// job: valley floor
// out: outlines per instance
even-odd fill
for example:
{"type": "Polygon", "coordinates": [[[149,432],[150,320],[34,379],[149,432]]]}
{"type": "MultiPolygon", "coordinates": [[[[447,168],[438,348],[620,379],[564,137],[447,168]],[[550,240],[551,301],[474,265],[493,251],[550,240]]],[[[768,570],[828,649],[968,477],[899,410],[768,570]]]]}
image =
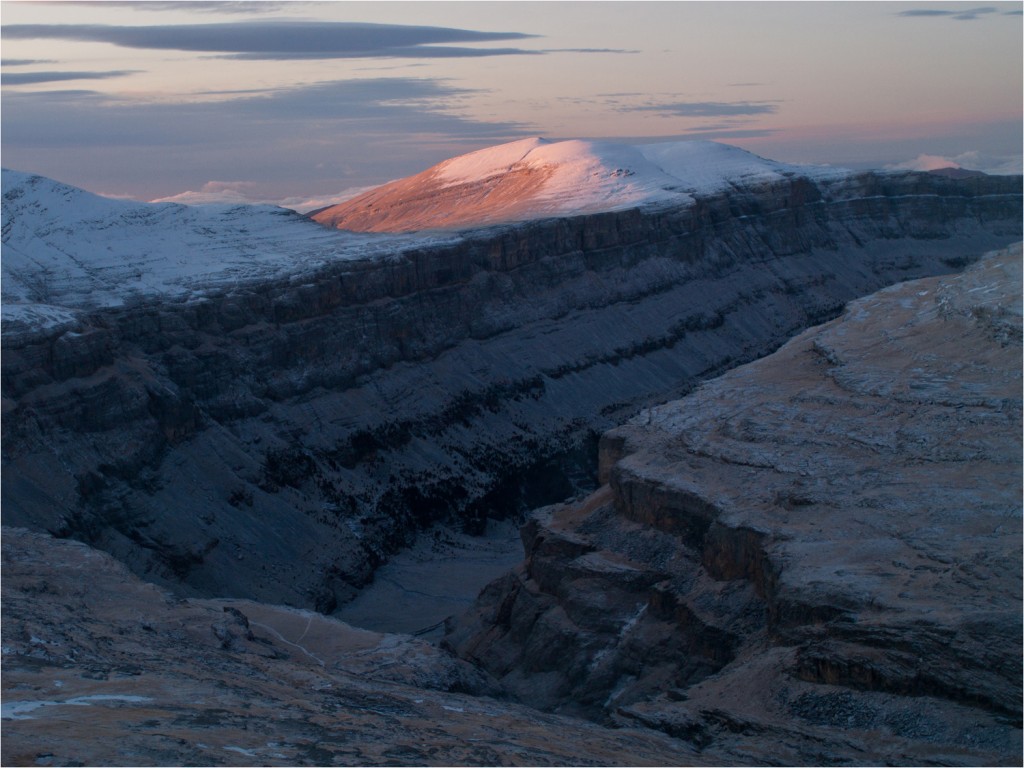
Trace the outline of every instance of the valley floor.
{"type": "Polygon", "coordinates": [[[469,608],[479,593],[488,583],[519,564],[523,557],[523,545],[516,522],[490,520],[484,536],[471,536],[448,526],[438,525],[420,534],[413,546],[397,554],[375,572],[373,582],[362,590],[358,596],[334,613],[336,617],[350,624],[379,632],[412,634],[427,639],[440,638],[444,620],[469,608]]]}

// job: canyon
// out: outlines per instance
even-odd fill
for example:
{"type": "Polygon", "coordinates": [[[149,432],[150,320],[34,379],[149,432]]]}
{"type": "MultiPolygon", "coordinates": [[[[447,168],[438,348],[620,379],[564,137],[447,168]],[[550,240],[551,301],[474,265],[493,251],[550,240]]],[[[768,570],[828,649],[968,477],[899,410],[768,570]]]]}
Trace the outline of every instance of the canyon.
{"type": "MultiPolygon", "coordinates": [[[[240,674],[269,711],[290,711],[280,734],[239,742],[245,696],[217,695],[217,753],[188,753],[192,761],[468,763],[751,763],[775,754],[778,762],[886,760],[902,754],[937,762],[1000,759],[1019,745],[1019,623],[1019,573],[1007,568],[1019,548],[1019,441],[1004,442],[1019,420],[1020,307],[983,254],[1021,239],[1021,177],[802,171],[782,166],[753,174],[744,172],[609,210],[537,211],[523,220],[409,234],[337,232],[284,210],[125,205],[34,177],[5,171],[2,475],[5,568],[4,683],[43,714],[53,702],[101,695],[77,711],[104,724],[136,706],[146,723],[178,718],[162,754],[127,750],[115,762],[179,760],[199,737],[182,719],[183,691],[214,697],[204,680],[240,674]],[[328,616],[356,600],[387,560],[439,521],[473,534],[536,509],[523,528],[526,562],[486,588],[470,612],[449,619],[442,644],[354,629],[328,616]],[[366,704],[361,751],[315,753],[275,745],[331,741],[338,704],[325,686],[361,702],[383,679],[389,704],[366,704]],[[425,736],[440,712],[477,712],[513,720],[537,739],[491,752],[458,751],[474,739],[496,740],[475,714],[425,736]],[[378,718],[423,718],[415,738],[439,748],[390,754],[368,735],[378,718]],[[896,328],[916,328],[938,312],[969,340],[934,349],[892,344],[896,328]],[[779,355],[811,347],[776,370],[749,366],[810,326],[836,318],[847,303],[903,280],[946,279],[852,303],[842,321],[794,339],[779,355]],[[90,601],[56,564],[81,561],[82,577],[134,596],[131,610],[90,601]],[[924,370],[943,352],[994,346],[987,359],[951,372],[924,370]],[[952,582],[989,612],[932,604],[952,582]],[[918,411],[892,440],[867,428],[896,418],[908,402],[918,411]],[[558,753],[551,736],[567,727],[593,752],[558,753]],[[955,479],[978,476],[957,497],[922,469],[941,459],[934,471],[955,479]],[[870,355],[888,345],[916,360],[917,369],[870,355]],[[185,637],[199,649],[192,665],[169,660],[185,637]],[[86,683],[85,657],[121,687],[86,683]],[[915,535],[908,522],[924,506],[940,517],[915,535]],[[56,667],[77,670],[58,693],[48,681],[56,667]],[[922,426],[933,409],[954,447],[922,426]],[[889,402],[863,425],[856,416],[872,410],[855,396],[889,402]],[[124,673],[127,655],[141,653],[155,664],[124,673]],[[956,722],[983,740],[958,748],[956,722]],[[153,672],[162,659],[180,671],[174,682],[153,672]],[[82,641],[55,629],[79,622],[82,641]],[[849,352],[844,335],[873,340],[849,352]],[[884,731],[887,752],[868,743],[884,731]],[[909,460],[898,480],[894,456],[909,460]]],[[[4,743],[22,761],[32,739],[4,743]]],[[[488,193],[462,179],[457,196],[488,193]]],[[[19,734],[49,725],[18,720],[19,734]]]]}
{"type": "Polygon", "coordinates": [[[355,628],[316,612],[238,599],[182,598],[141,581],[113,558],[82,543],[3,526],[4,763],[15,765],[257,764],[548,765],[1011,764],[1020,757],[1021,363],[1021,255],[1020,246],[988,256],[962,275],[908,282],[852,303],[839,320],[806,331],[772,355],[712,380],[684,399],[647,410],[601,439],[601,488],[583,500],[537,509],[522,530],[526,561],[482,591],[473,610],[449,620],[442,645],[355,628]]]}
{"type": "Polygon", "coordinates": [[[655,728],[680,737],[733,764],[749,759],[785,764],[1009,764],[1019,759],[1021,744],[1021,380],[1021,249],[996,253],[956,277],[912,281],[850,303],[840,319],[802,333],[773,355],[712,380],[684,399],[648,410],[601,438],[602,488],[583,500],[537,510],[523,529],[525,564],[485,588],[473,610],[449,621],[444,644],[493,675],[513,697],[553,711],[655,728]]]}

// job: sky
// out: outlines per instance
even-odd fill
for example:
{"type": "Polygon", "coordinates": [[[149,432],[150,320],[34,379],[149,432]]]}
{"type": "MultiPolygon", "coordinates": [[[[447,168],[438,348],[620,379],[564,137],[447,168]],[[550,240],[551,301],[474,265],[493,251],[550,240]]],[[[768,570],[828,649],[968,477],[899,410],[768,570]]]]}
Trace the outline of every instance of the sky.
{"type": "Polygon", "coordinates": [[[530,136],[644,142],[695,139],[722,141],[779,161],[861,167],[961,167],[1020,174],[1022,149],[1022,3],[896,2],[170,2],[0,2],[0,159],[4,167],[39,173],[98,193],[140,199],[269,201],[308,210],[470,151],[530,136]]]}

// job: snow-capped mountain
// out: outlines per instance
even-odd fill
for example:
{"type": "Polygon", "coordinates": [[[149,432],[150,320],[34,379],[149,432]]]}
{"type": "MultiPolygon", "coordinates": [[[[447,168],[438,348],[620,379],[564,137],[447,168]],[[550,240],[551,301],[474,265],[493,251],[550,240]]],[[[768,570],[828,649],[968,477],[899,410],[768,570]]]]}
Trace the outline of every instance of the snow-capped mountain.
{"type": "Polygon", "coordinates": [[[36,327],[58,324],[70,319],[76,309],[121,305],[134,297],[156,294],[172,296],[194,295],[198,291],[314,269],[332,260],[365,257],[382,238],[326,230],[293,211],[268,205],[185,205],[170,203],[152,204],[106,198],[36,175],[3,169],[2,284],[3,318],[7,329],[23,324],[36,327]]]}
{"type": "Polygon", "coordinates": [[[312,213],[311,218],[330,227],[366,232],[402,232],[433,228],[464,227],[553,216],[616,210],[651,204],[692,202],[692,194],[709,194],[733,185],[773,181],[797,175],[821,179],[845,175],[842,169],[791,165],[768,160],[738,148],[710,141],[684,141],[637,145],[575,140],[552,142],[539,138],[531,138],[484,149],[445,161],[417,175],[389,183],[347,201],[312,213]]]}

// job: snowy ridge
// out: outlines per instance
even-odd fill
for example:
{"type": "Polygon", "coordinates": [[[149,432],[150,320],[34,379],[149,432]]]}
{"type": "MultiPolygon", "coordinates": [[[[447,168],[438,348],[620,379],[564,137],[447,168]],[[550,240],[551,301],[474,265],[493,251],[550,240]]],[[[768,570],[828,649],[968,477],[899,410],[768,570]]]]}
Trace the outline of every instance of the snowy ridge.
{"type": "Polygon", "coordinates": [[[202,295],[203,290],[223,288],[282,275],[312,271],[334,260],[373,256],[386,244],[391,251],[402,245],[402,240],[326,230],[293,211],[268,205],[184,205],[172,203],[151,204],[105,198],[40,176],[3,169],[2,310],[5,332],[65,325],[74,321],[76,310],[118,305],[152,294],[183,298],[202,295]]]}
{"type": "Polygon", "coordinates": [[[697,196],[735,185],[773,181],[796,175],[822,179],[843,176],[847,171],[780,164],[731,146],[709,142],[677,142],[636,146],[588,141],[549,141],[533,137],[453,158],[411,178],[395,181],[312,215],[313,221],[290,210],[269,205],[146,203],[105,198],[40,176],[3,169],[2,312],[5,334],[72,325],[79,311],[102,306],[119,306],[154,294],[180,299],[201,297],[206,292],[284,276],[299,278],[337,260],[384,257],[414,243],[447,242],[458,236],[453,232],[398,236],[394,233],[478,226],[545,217],[614,210],[661,203],[687,205],[697,196]]]}
{"type": "Polygon", "coordinates": [[[536,137],[489,148],[448,160],[435,167],[445,186],[478,182],[522,168],[553,168],[554,172],[537,195],[544,198],[572,199],[572,205],[597,206],[618,192],[622,198],[615,205],[629,205],[671,198],[681,193],[704,194],[713,193],[738,182],[772,181],[796,175],[814,178],[834,178],[850,172],[832,167],[791,165],[766,159],[736,147],[712,141],[681,141],[634,145],[578,140],[554,142],[536,137]]]}
{"type": "Polygon", "coordinates": [[[736,147],[709,141],[689,141],[636,145],[576,140],[553,142],[535,137],[488,148],[448,160],[415,176],[399,180],[314,214],[313,219],[330,226],[358,231],[408,231],[427,228],[462,227],[551,216],[610,211],[660,203],[688,204],[694,195],[712,194],[735,185],[779,181],[796,175],[821,180],[847,175],[847,170],[828,167],[791,165],[768,160],[736,147]]]}

